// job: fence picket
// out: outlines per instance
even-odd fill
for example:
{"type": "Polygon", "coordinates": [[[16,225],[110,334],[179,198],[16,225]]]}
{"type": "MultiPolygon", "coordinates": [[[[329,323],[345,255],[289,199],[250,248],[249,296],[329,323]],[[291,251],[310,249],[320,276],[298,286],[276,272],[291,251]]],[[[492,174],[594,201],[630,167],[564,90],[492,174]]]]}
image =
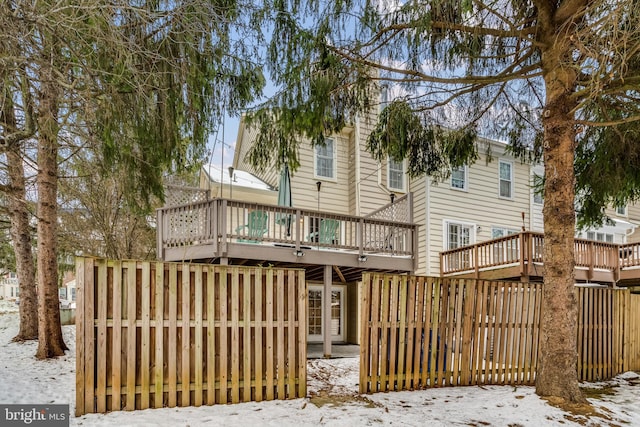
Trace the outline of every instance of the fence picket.
{"type": "MultiPolygon", "coordinates": [[[[154,319],[155,331],[155,344],[154,379],[154,402],[153,406],[156,408],[163,407],[164,397],[164,349],[165,345],[164,340],[164,314],[163,310],[165,302],[164,300],[165,276],[164,266],[160,261],[154,264],[155,270],[155,287],[154,291],[155,307],[154,319]]],[[[118,270],[114,265],[114,276],[118,270]]],[[[114,333],[116,329],[114,325],[114,333]]]]}
{"type": "Polygon", "coordinates": [[[150,387],[150,369],[146,368],[150,366],[150,353],[151,349],[150,344],[150,294],[151,290],[150,275],[150,263],[142,263],[141,292],[141,345],[140,372],[141,376],[140,409],[145,409],[149,408],[150,387]]]}
{"type": "Polygon", "coordinates": [[[128,261],[124,263],[124,267],[127,271],[126,280],[126,300],[127,314],[126,325],[127,329],[126,366],[126,402],[125,409],[130,411],[136,409],[136,360],[138,355],[136,353],[136,322],[137,318],[136,281],[136,263],[133,261],[128,261]]]}
{"type": "Polygon", "coordinates": [[[96,408],[97,412],[105,412],[106,408],[107,364],[107,302],[107,267],[106,260],[97,260],[97,330],[96,339],[97,343],[96,362],[97,374],[96,383],[96,408]]]}

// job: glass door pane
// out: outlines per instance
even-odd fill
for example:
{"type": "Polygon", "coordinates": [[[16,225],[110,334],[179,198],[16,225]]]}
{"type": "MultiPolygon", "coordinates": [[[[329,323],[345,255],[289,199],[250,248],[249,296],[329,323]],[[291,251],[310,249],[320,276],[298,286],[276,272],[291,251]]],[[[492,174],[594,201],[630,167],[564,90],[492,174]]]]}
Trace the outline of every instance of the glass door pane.
{"type": "Polygon", "coordinates": [[[309,341],[322,341],[322,289],[309,288],[309,295],[308,299],[309,303],[308,328],[308,336],[309,341]]]}
{"type": "Polygon", "coordinates": [[[332,341],[343,341],[343,293],[342,289],[338,289],[334,288],[332,291],[331,316],[331,327],[332,341]]]}

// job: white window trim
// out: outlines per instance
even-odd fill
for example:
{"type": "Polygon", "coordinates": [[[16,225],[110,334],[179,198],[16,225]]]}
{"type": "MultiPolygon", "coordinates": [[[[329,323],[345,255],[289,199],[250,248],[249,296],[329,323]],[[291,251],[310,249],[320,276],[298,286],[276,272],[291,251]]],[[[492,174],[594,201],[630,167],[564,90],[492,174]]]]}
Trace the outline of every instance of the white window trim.
{"type": "MultiPolygon", "coordinates": [[[[332,284],[331,291],[338,290],[341,292],[340,297],[341,310],[340,314],[341,330],[341,334],[337,335],[331,335],[331,342],[341,342],[345,341],[347,328],[346,321],[347,321],[346,314],[347,309],[345,304],[346,302],[347,286],[343,285],[332,284]]],[[[321,335],[310,335],[307,329],[307,335],[310,342],[322,342],[324,339],[324,325],[325,316],[331,316],[331,313],[326,313],[324,299],[321,302],[321,335]]],[[[326,297],[323,284],[311,283],[309,286],[309,290],[320,291],[322,296],[322,300],[326,297]]],[[[330,294],[329,298],[331,298],[330,294]]]]}
{"type": "Polygon", "coordinates": [[[615,242],[615,234],[610,232],[601,231],[595,230],[590,230],[586,232],[586,239],[589,240],[601,242],[605,243],[610,243],[615,242]],[[607,236],[611,237],[611,241],[609,242],[607,240],[607,236]],[[599,236],[603,237],[601,238],[603,239],[598,239],[599,236]]]}
{"type": "Polygon", "coordinates": [[[334,182],[337,182],[337,138],[333,137],[328,137],[324,139],[333,141],[333,166],[332,177],[329,177],[318,175],[317,170],[317,147],[314,147],[313,152],[313,157],[314,177],[315,179],[334,182]]]}
{"type": "Polygon", "coordinates": [[[509,200],[514,200],[514,182],[515,180],[514,165],[512,161],[505,160],[503,159],[499,159],[498,166],[498,197],[502,199],[509,200]],[[500,184],[502,179],[500,175],[500,165],[504,163],[505,164],[509,164],[511,173],[510,182],[510,196],[503,196],[500,194],[501,186],[500,184]]]}
{"type": "Polygon", "coordinates": [[[405,193],[406,191],[406,158],[401,162],[402,166],[402,188],[398,188],[391,186],[390,179],[390,165],[391,159],[389,156],[387,159],[386,166],[387,170],[386,174],[387,180],[387,189],[405,193]]]}
{"type": "Polygon", "coordinates": [[[624,217],[627,217],[628,215],[628,206],[626,205],[622,206],[619,206],[615,207],[615,209],[616,215],[624,217]],[[619,210],[620,209],[624,212],[620,212],[619,210]]]}
{"type": "Polygon", "coordinates": [[[540,193],[540,202],[536,201],[536,194],[535,190],[536,180],[544,178],[538,173],[534,172],[531,176],[531,190],[532,204],[539,206],[542,206],[544,203],[544,195],[540,193]]]}
{"type": "Polygon", "coordinates": [[[456,191],[459,191],[468,192],[468,178],[469,176],[468,171],[468,167],[469,166],[466,165],[462,166],[464,173],[464,184],[462,188],[457,187],[453,186],[452,182],[453,176],[453,170],[451,176],[449,180],[450,188],[456,191]]]}
{"type": "Polygon", "coordinates": [[[500,230],[504,232],[506,233],[501,237],[506,237],[510,235],[517,234],[521,231],[519,229],[501,226],[491,226],[491,239],[495,239],[497,237],[492,236],[494,235],[494,230],[500,230]]]}
{"type": "Polygon", "coordinates": [[[444,252],[445,251],[449,250],[448,246],[449,240],[448,230],[450,224],[456,224],[464,226],[468,226],[470,229],[470,234],[469,238],[470,240],[469,245],[472,245],[476,243],[477,225],[476,223],[468,222],[463,220],[449,219],[443,219],[443,225],[442,229],[443,235],[442,244],[444,252]]]}

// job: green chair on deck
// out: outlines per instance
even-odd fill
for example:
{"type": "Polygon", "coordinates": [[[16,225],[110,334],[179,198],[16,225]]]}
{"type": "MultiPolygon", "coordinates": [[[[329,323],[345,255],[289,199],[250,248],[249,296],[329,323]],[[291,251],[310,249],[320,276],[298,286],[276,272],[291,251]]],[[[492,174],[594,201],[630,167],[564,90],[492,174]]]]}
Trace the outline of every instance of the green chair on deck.
{"type": "Polygon", "coordinates": [[[323,244],[333,244],[338,242],[338,232],[340,225],[340,221],[333,219],[321,219],[319,224],[319,228],[317,232],[313,232],[309,234],[305,239],[310,242],[315,242],[323,244]]]}
{"type": "Polygon", "coordinates": [[[236,241],[240,243],[259,243],[263,235],[267,233],[268,229],[267,227],[268,215],[266,212],[259,210],[255,210],[248,213],[247,224],[240,226],[235,229],[236,234],[242,234],[236,241]]]}

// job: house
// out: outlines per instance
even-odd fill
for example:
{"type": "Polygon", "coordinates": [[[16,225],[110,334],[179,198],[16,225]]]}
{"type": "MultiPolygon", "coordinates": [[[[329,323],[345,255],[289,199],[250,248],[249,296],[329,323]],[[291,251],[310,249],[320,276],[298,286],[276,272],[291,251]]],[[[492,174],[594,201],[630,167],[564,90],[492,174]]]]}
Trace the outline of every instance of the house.
{"type": "Polygon", "coordinates": [[[61,303],[61,308],[75,308],[76,296],[76,281],[75,276],[72,272],[68,271],[63,275],[62,284],[58,289],[59,295],[59,299],[61,303]]]}
{"type": "Polygon", "coordinates": [[[277,204],[277,188],[270,185],[248,172],[231,168],[223,171],[220,166],[210,164],[204,166],[201,170],[199,178],[199,188],[207,190],[210,198],[224,198],[242,200],[249,200],[266,204],[277,204]]]}
{"type": "MultiPolygon", "coordinates": [[[[480,158],[473,164],[451,171],[450,178],[437,183],[428,177],[409,179],[404,162],[374,160],[366,150],[366,140],[376,120],[373,116],[365,116],[340,132],[327,138],[324,145],[301,144],[300,167],[290,177],[292,206],[278,206],[274,189],[279,187],[282,171],[271,168],[264,171],[254,169],[246,160],[256,132],[240,122],[231,174],[216,168],[205,169],[201,175],[200,188],[210,192],[210,201],[175,207],[169,206],[159,211],[158,254],[162,260],[189,260],[224,264],[273,265],[305,268],[308,285],[309,341],[323,341],[325,355],[331,354],[331,342],[358,343],[358,283],[363,272],[374,271],[441,276],[480,277],[495,279],[541,280],[542,200],[534,190],[535,177],[544,174],[543,166],[524,163],[507,152],[505,142],[478,139],[480,158]],[[240,190],[240,170],[245,174],[242,181],[258,183],[252,190],[240,190]],[[328,224],[332,224],[331,239],[320,239],[328,224]]],[[[576,280],[614,283],[627,277],[619,265],[620,246],[640,240],[635,224],[640,220],[640,208],[630,207],[609,210],[614,223],[595,230],[583,230],[577,235],[594,243],[578,242],[576,280]]],[[[628,259],[640,264],[640,245],[628,259]]]]}
{"type": "Polygon", "coordinates": [[[402,164],[390,164],[382,168],[365,151],[365,136],[370,131],[373,121],[362,121],[327,139],[326,144],[313,149],[307,145],[301,152],[301,167],[290,176],[291,206],[277,205],[277,196],[267,200],[269,189],[279,187],[282,170],[269,169],[265,172],[255,171],[243,160],[254,136],[242,120],[238,135],[237,148],[231,175],[219,170],[206,169],[201,175],[200,188],[210,192],[208,201],[197,200],[180,206],[168,206],[158,211],[158,255],[163,260],[188,260],[223,264],[272,265],[305,268],[309,289],[309,339],[323,342],[325,355],[331,354],[331,342],[358,342],[358,283],[364,271],[374,271],[405,274],[415,272],[418,264],[416,247],[417,228],[412,219],[412,205],[409,184],[402,164]],[[262,181],[267,186],[241,192],[239,170],[252,174],[243,178],[254,183],[262,181]]]}
{"type": "Polygon", "coordinates": [[[15,300],[19,298],[19,284],[16,272],[6,272],[0,275],[0,299],[11,300],[15,300]]]}

